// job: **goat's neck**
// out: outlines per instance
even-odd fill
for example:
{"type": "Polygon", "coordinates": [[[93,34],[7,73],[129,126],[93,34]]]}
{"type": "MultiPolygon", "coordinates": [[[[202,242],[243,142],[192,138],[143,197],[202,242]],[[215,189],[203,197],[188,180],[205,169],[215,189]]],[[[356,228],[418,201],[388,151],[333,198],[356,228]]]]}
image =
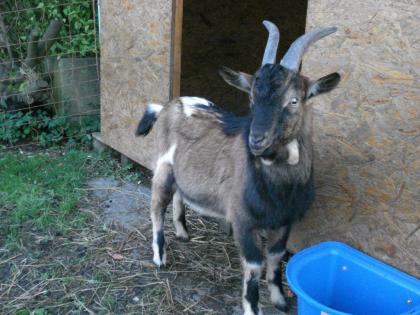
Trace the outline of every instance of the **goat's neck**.
{"type": "Polygon", "coordinates": [[[259,160],[263,166],[270,167],[275,166],[275,164],[282,164],[286,163],[288,165],[298,165],[300,157],[299,148],[299,143],[298,138],[294,138],[283,145],[275,152],[271,158],[264,157],[260,157],[259,160]]]}
{"type": "Polygon", "coordinates": [[[254,165],[257,171],[266,183],[268,185],[280,185],[295,183],[305,183],[310,177],[312,166],[312,147],[310,142],[310,138],[306,138],[301,135],[294,140],[291,146],[290,142],[279,148],[276,157],[272,160],[265,160],[259,157],[254,157],[254,165]]]}

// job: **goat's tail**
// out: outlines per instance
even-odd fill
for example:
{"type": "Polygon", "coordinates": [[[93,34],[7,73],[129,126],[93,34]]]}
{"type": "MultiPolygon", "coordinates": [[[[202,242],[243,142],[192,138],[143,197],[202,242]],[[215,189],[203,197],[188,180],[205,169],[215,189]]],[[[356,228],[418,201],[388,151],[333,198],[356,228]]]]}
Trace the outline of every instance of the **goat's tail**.
{"type": "Polygon", "coordinates": [[[135,135],[138,136],[146,136],[150,131],[160,112],[163,108],[163,106],[159,104],[149,104],[147,107],[145,112],[137,127],[135,135]]]}

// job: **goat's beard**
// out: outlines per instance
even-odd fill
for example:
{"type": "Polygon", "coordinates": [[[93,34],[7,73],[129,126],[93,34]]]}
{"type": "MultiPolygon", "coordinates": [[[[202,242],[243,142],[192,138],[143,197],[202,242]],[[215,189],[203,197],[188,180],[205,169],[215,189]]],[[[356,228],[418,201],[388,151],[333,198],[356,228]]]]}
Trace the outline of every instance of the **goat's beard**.
{"type": "Polygon", "coordinates": [[[287,149],[286,146],[291,140],[287,141],[283,139],[278,139],[271,145],[264,150],[262,154],[258,155],[258,157],[259,157],[266,160],[275,160],[281,162],[286,161],[288,158],[289,154],[287,149]]]}

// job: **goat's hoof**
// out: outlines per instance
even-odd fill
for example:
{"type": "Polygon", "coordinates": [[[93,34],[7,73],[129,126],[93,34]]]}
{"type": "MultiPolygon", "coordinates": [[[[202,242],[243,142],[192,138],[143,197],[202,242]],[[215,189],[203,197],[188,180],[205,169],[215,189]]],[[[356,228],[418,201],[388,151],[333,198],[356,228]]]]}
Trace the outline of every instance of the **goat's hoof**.
{"type": "Polygon", "coordinates": [[[153,260],[153,262],[157,267],[159,269],[163,267],[165,267],[166,263],[166,255],[163,256],[163,259],[160,258],[159,255],[154,255],[153,260]]]}
{"type": "Polygon", "coordinates": [[[162,263],[158,264],[158,263],[154,261],[154,263],[158,271],[159,271],[165,268],[166,266],[166,264],[162,263]]]}
{"type": "Polygon", "coordinates": [[[165,267],[165,264],[163,263],[161,263],[154,261],[155,266],[160,269],[161,267],[165,267]]]}
{"type": "Polygon", "coordinates": [[[290,309],[289,305],[287,303],[285,304],[275,304],[274,307],[284,313],[288,313],[290,309]]]}
{"type": "Polygon", "coordinates": [[[250,304],[246,305],[244,305],[244,315],[264,315],[263,309],[262,308],[260,304],[258,304],[258,307],[257,312],[254,312],[254,308],[253,310],[250,306],[250,304]]]}
{"type": "Polygon", "coordinates": [[[187,235],[176,235],[176,239],[182,242],[188,242],[190,239],[191,238],[187,235]]]}

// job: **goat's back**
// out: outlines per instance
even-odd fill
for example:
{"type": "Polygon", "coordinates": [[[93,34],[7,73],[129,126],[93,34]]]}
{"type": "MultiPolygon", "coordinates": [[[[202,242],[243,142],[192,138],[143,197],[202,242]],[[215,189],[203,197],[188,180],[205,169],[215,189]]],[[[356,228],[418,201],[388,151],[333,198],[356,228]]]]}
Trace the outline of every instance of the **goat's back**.
{"type": "Polygon", "coordinates": [[[247,153],[246,145],[240,133],[227,135],[223,116],[224,112],[206,100],[198,98],[179,98],[167,104],[160,114],[156,124],[156,135],[157,155],[155,159],[155,168],[159,166],[159,159],[172,150],[173,154],[171,161],[173,173],[177,188],[181,193],[186,202],[195,205],[196,207],[210,210],[219,216],[226,216],[226,210],[232,202],[232,198],[239,198],[240,192],[244,190],[242,186],[244,182],[244,171],[247,153]],[[232,194],[225,193],[232,190],[232,194]],[[198,103],[193,103],[194,99],[198,103]]]}

